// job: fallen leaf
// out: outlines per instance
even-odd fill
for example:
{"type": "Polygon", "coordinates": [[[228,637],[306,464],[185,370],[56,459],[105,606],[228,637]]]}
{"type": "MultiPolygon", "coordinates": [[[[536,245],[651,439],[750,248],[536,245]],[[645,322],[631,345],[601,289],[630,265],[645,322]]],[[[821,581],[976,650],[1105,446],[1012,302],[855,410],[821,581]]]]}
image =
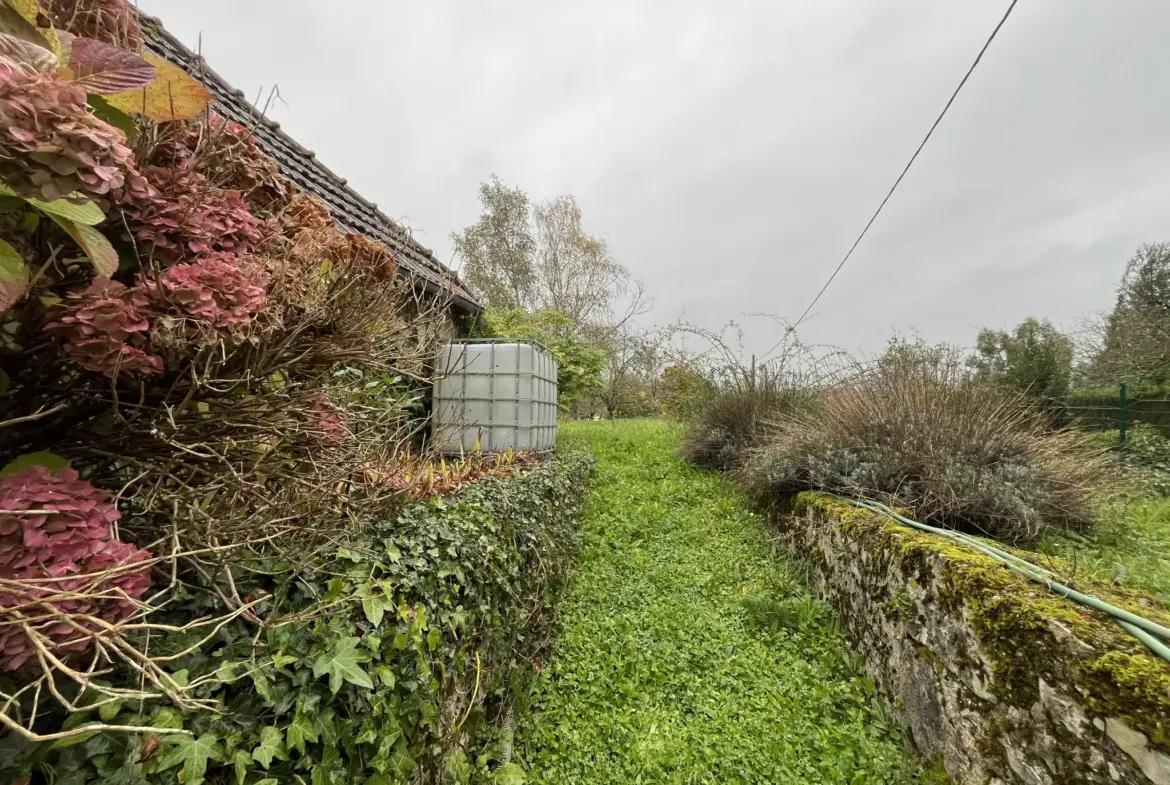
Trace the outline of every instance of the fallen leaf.
{"type": "Polygon", "coordinates": [[[146,736],[142,742],[140,752],[140,761],[144,761],[151,757],[158,748],[160,743],[158,737],[154,736],[146,736]]]}

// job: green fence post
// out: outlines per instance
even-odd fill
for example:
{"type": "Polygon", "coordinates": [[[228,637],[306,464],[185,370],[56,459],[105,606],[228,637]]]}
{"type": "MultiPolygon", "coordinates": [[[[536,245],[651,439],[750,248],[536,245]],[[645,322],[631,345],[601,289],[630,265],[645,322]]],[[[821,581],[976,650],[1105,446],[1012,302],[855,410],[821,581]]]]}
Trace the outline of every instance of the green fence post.
{"type": "Polygon", "coordinates": [[[1123,382],[1120,386],[1118,419],[1119,435],[1119,448],[1124,448],[1126,440],[1127,426],[1127,408],[1128,404],[1127,395],[1127,385],[1123,382]]]}

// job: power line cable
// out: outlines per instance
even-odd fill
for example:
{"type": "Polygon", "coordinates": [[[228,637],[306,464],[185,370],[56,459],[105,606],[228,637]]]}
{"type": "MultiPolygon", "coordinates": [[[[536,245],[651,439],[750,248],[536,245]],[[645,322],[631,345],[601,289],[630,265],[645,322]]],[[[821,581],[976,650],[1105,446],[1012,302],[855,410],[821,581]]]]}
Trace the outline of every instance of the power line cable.
{"type": "MultiPolygon", "coordinates": [[[[1016,6],[1019,0],[1012,0],[1000,21],[993,30],[964,76],[905,167],[892,186],[847,253],[798,320],[786,332],[792,332],[804,321],[839,274],[888,202],[941,122],[1016,6]]],[[[783,343],[783,339],[764,355],[768,356],[783,343]]]]}

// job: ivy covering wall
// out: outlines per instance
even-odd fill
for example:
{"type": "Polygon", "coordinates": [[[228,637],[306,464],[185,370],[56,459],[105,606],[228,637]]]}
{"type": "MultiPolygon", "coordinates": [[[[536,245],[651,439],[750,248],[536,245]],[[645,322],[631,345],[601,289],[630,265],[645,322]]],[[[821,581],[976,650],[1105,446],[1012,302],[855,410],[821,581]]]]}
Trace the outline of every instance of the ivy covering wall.
{"type": "MultiPolygon", "coordinates": [[[[196,706],[180,709],[161,701],[113,700],[68,717],[68,728],[94,722],[115,726],[151,728],[137,732],[105,731],[34,744],[10,734],[0,742],[0,781],[49,781],[59,785],[90,783],[235,783],[247,785],[438,782],[471,782],[507,779],[505,740],[496,738],[501,719],[540,667],[549,638],[553,604],[565,586],[592,459],[571,453],[525,471],[484,479],[457,494],[406,507],[396,518],[375,524],[358,539],[311,554],[266,555],[250,562],[233,555],[231,589],[242,598],[244,611],[214,627],[167,633],[146,643],[154,657],[171,656],[168,678],[188,687],[196,706]]],[[[176,625],[216,614],[217,584],[182,587],[157,621],[176,625]]],[[[133,675],[121,673],[119,687],[134,692],[133,675]]]]}

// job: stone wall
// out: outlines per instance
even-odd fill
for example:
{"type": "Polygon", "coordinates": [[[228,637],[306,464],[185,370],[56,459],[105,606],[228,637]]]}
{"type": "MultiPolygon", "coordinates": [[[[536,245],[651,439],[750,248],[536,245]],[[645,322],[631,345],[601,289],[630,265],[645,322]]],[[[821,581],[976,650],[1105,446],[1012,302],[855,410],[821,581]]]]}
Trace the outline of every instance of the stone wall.
{"type": "MultiPolygon", "coordinates": [[[[806,561],[817,593],[837,610],[859,655],[926,760],[942,764],[955,785],[1170,784],[1170,667],[1107,617],[1051,593],[979,553],[820,494],[798,495],[791,508],[773,517],[791,552],[806,561]]],[[[1170,627],[1170,614],[1151,609],[1141,595],[1081,582],[1077,587],[1170,627]]]]}

